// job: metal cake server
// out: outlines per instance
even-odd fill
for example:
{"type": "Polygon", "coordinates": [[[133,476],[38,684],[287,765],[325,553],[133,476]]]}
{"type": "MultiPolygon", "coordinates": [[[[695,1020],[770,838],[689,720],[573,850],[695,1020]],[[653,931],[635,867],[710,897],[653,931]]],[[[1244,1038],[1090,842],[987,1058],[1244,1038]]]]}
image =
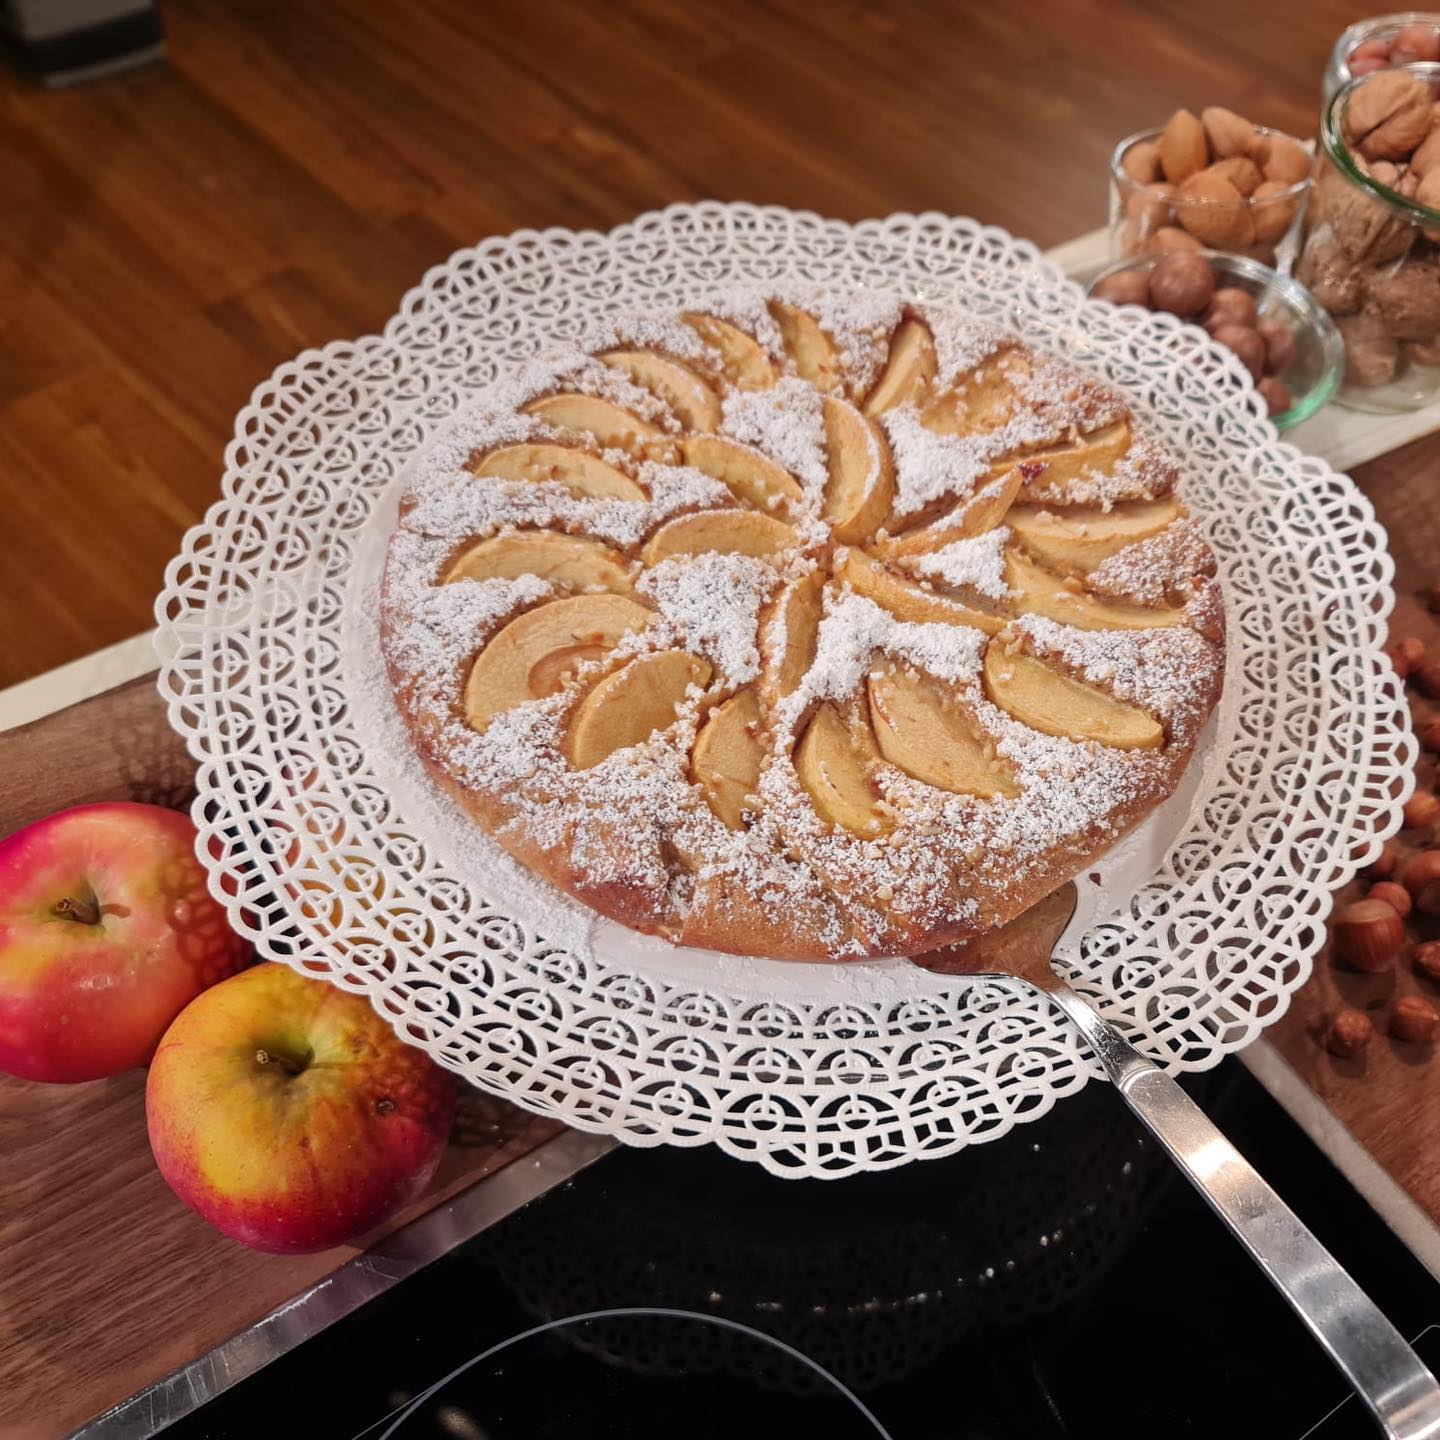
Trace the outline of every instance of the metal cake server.
{"type": "MultiPolygon", "coordinates": [[[[1133,888],[1108,883],[1109,857],[1100,867],[1066,884],[1028,913],[1028,935],[990,953],[982,948],[978,980],[1042,991],[1084,1035],[1122,1097],[1265,1272],[1394,1440],[1440,1440],[1440,1385],[1394,1326],[1260,1175],[1169,1075],[1133,1046],[1068,984],[1062,972],[1075,969],[1085,932],[1133,888]]],[[[1135,855],[1121,855],[1113,869],[1123,872],[1137,867],[1135,855]]]]}

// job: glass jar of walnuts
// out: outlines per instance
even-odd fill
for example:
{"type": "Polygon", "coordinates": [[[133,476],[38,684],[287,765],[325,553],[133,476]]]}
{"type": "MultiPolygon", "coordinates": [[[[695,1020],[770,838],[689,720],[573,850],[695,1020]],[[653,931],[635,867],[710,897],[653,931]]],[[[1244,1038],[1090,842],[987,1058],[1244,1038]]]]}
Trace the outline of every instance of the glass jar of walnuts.
{"type": "Polygon", "coordinates": [[[1345,343],[1346,365],[1340,400],[1355,408],[1388,413],[1416,408],[1440,395],[1440,107],[1440,64],[1424,63],[1379,70],[1350,80],[1329,100],[1322,115],[1320,157],[1297,276],[1335,320],[1345,343]]]}

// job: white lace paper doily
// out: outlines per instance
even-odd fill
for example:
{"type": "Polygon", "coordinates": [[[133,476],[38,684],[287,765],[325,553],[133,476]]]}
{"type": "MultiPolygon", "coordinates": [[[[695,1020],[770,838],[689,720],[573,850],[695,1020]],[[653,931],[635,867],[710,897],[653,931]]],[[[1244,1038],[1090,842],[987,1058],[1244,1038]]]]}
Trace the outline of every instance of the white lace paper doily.
{"type": "Polygon", "coordinates": [[[1344,476],[1278,440],[1235,358],[1169,317],[1094,306],[1029,244],[972,221],[925,214],[848,225],[781,209],[705,204],[652,213],[611,233],[521,232],[459,253],[410,293],[383,335],[309,351],[276,371],[237,418],[220,500],[188,535],[157,602],[162,693],[199,766],[195,813],[213,891],[261,953],[366,995],[402,1034],[475,1083],[536,1111],[637,1144],[708,1142],[786,1175],[837,1176],[952,1152],[1040,1114],[1099,1071],[1088,1051],[1046,1000],[892,964],[815,967],[752,961],[712,966],[640,936],[587,948],[557,907],[549,928],[421,815],[420,800],[365,717],[374,679],[355,673],[355,604],[365,540],[406,463],[434,429],[494,378],[556,336],[575,336],[604,312],[692,302],[708,288],[789,276],[838,287],[875,286],[960,304],[1119,386],[1185,462],[1184,493],[1221,561],[1231,647],[1220,727],[1183,830],[1155,876],[1087,937],[1078,983],[1112,1021],[1170,1069],[1209,1067],[1281,1014],[1322,940],[1332,894],[1397,828],[1416,753],[1399,684],[1382,653],[1394,569],[1369,503],[1344,476]]]}

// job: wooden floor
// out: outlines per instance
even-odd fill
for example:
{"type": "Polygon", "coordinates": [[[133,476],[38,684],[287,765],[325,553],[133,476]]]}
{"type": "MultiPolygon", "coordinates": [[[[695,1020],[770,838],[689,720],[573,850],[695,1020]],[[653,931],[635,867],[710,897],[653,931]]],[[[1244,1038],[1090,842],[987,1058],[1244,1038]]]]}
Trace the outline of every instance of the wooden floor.
{"type": "Polygon", "coordinates": [[[610,226],[652,207],[701,196],[783,203],[849,219],[904,209],[968,213],[1051,245],[1104,220],[1106,156],[1116,139],[1185,105],[1226,104],[1270,125],[1313,134],[1322,68],[1334,37],[1362,8],[1341,0],[1012,0],[1011,4],[700,0],[162,0],[170,63],[79,90],[47,93],[0,70],[0,685],[12,682],[147,627],[165,562],[217,492],[222,449],[250,389],[301,347],[376,330],[423,271],[457,248],[521,226],[610,226]]]}

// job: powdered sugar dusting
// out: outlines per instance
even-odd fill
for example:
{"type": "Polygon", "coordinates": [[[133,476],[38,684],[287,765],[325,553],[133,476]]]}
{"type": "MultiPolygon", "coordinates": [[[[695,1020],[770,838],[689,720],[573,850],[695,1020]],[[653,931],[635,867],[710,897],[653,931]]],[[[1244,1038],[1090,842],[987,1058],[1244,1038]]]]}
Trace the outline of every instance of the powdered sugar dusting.
{"type": "Polygon", "coordinates": [[[1159,534],[1125,547],[1106,559],[1089,574],[1087,582],[1091,589],[1149,605],[1160,605],[1173,594],[1191,589],[1196,577],[1212,574],[1215,568],[1213,556],[1196,522],[1187,518],[1175,523],[1159,534]]]}
{"type": "Polygon", "coordinates": [[[733,390],[723,400],[722,434],[760,449],[796,477],[809,491],[823,491],[827,476],[824,442],[822,397],[814,387],[794,376],[781,378],[773,388],[755,391],[733,390]]]}
{"type": "Polygon", "coordinates": [[[756,640],[760,608],[780,580],[775,568],[761,560],[743,556],[710,553],[668,560],[642,575],[638,586],[655,604],[674,629],[679,646],[710,659],[727,682],[738,687],[758,675],[760,659],[756,640]]]}
{"type": "Polygon", "coordinates": [[[981,535],[956,541],[930,554],[913,558],[909,567],[922,576],[937,580],[954,589],[971,591],[996,600],[1005,600],[1010,593],[1005,577],[1004,551],[1011,534],[1009,527],[1001,526],[981,535]]]}

